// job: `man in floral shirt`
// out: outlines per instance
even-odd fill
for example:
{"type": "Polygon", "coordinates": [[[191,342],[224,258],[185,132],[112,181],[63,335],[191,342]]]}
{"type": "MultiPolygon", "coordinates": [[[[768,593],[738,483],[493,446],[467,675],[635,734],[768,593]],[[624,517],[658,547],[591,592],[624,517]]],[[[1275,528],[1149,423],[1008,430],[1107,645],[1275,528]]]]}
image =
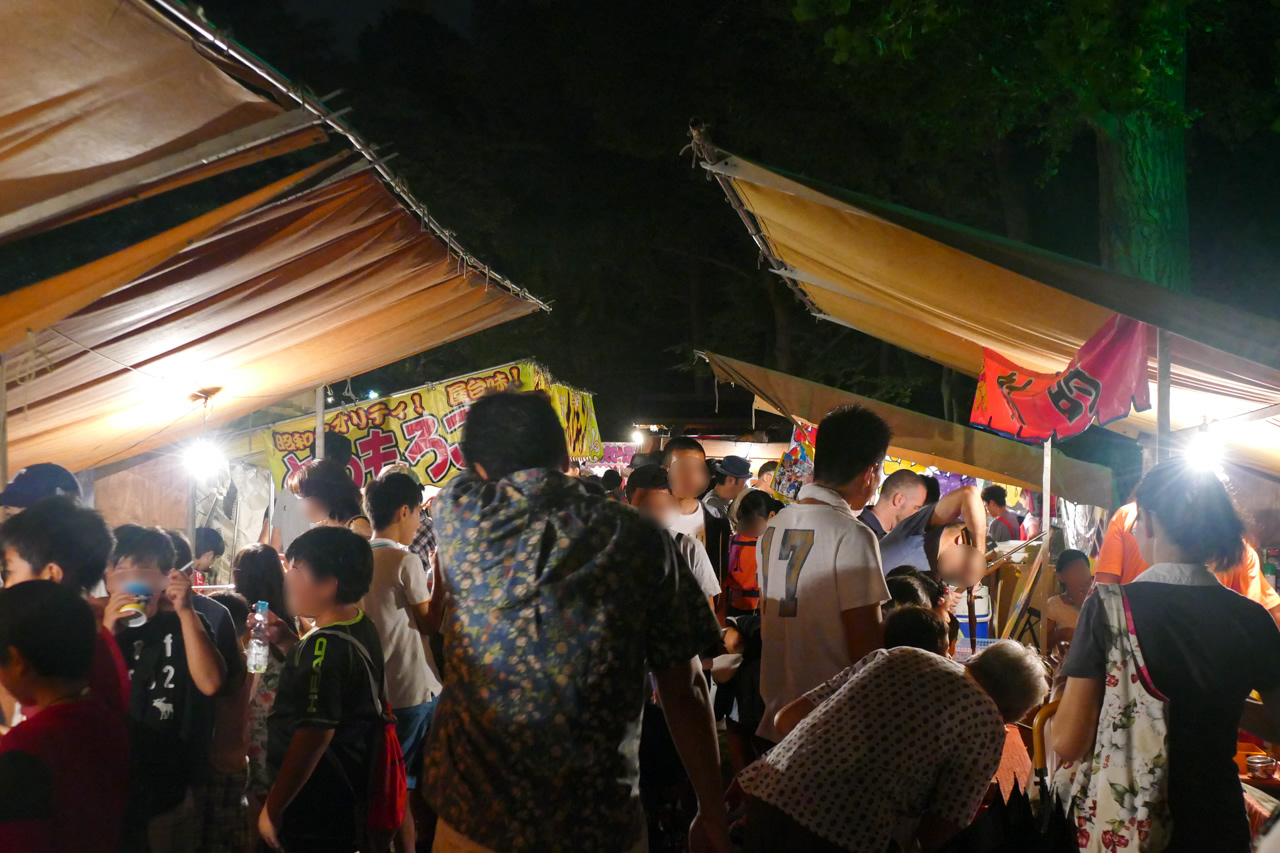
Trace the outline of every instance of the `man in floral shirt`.
{"type": "Polygon", "coordinates": [[[638,747],[643,704],[649,688],[646,671],[653,671],[670,729],[697,795],[700,810],[689,832],[694,851],[729,850],[714,723],[698,653],[719,641],[718,625],[691,572],[663,529],[625,505],[592,495],[564,473],[568,458],[562,426],[546,395],[503,393],[482,398],[470,409],[462,443],[469,470],[453,480],[433,505],[439,540],[438,554],[453,605],[445,623],[445,679],[428,745],[423,791],[439,815],[435,851],[637,851],[645,849],[638,789],[638,747]]]}

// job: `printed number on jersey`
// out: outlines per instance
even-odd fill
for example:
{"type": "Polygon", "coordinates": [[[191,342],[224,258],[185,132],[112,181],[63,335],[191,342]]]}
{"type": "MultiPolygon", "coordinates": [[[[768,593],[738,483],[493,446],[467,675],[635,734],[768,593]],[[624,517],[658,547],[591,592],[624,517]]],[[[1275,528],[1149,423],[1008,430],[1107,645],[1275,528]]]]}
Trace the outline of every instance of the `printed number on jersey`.
{"type": "MultiPolygon", "coordinates": [[[[780,533],[780,545],[777,558],[786,562],[785,593],[778,606],[778,616],[783,617],[796,617],[798,609],[797,587],[800,573],[814,545],[815,531],[811,529],[786,529],[780,533]]],[[[770,528],[765,531],[761,544],[761,552],[764,558],[760,568],[765,580],[767,590],[768,564],[772,557],[772,548],[776,528],[770,528]]]]}

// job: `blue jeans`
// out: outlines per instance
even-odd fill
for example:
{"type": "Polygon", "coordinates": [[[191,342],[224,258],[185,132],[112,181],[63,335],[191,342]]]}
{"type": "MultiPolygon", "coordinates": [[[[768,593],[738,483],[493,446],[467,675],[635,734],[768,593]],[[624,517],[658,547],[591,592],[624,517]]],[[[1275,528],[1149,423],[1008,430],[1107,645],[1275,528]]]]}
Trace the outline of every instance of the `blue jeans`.
{"type": "Polygon", "coordinates": [[[436,696],[427,702],[394,710],[392,712],[405,763],[408,789],[416,788],[423,759],[423,745],[433,717],[436,701],[436,696]]]}

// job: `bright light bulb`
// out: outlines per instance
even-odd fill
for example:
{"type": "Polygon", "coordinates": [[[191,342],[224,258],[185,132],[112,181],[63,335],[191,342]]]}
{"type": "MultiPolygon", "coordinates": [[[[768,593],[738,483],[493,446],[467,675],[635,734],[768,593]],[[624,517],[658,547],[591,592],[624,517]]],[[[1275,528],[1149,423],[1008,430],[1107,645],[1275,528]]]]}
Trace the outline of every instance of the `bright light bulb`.
{"type": "Polygon", "coordinates": [[[646,438],[646,433],[639,430],[635,430],[632,435],[632,442],[638,445],[642,445],[646,438]]]}
{"type": "Polygon", "coordinates": [[[376,390],[370,390],[367,395],[367,398],[371,400],[378,398],[379,394],[376,390]]]}
{"type": "Polygon", "coordinates": [[[193,478],[202,481],[206,481],[216,476],[226,465],[225,456],[220,448],[212,442],[202,438],[190,444],[183,454],[183,460],[186,468],[193,478]]]}
{"type": "Polygon", "coordinates": [[[1202,430],[1195,433],[1193,437],[1188,441],[1184,449],[1184,456],[1191,465],[1202,470],[1211,471],[1215,470],[1221,466],[1224,453],[1223,441],[1216,435],[1206,430],[1202,430]]]}

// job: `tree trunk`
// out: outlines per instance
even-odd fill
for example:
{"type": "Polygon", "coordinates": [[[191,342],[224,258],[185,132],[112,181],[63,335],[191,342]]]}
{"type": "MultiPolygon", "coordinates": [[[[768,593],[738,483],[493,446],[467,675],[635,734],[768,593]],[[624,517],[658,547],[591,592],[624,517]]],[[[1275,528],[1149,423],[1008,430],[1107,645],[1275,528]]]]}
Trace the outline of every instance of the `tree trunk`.
{"type": "Polygon", "coordinates": [[[774,320],[774,368],[783,373],[793,373],[793,336],[788,314],[790,306],[791,294],[785,292],[786,285],[776,279],[780,277],[766,272],[765,286],[774,320]]]}
{"type": "Polygon", "coordinates": [[[1030,216],[1027,204],[1025,183],[1016,172],[1012,154],[1012,142],[1008,136],[999,141],[994,156],[1000,201],[1005,221],[1006,236],[1014,240],[1026,243],[1030,241],[1030,216]]]}
{"type": "MultiPolygon", "coordinates": [[[[1189,235],[1185,151],[1185,128],[1145,113],[1133,113],[1125,115],[1107,115],[1094,120],[1099,165],[1101,263],[1104,268],[1143,279],[1177,291],[1190,291],[1189,235]]],[[[1181,109],[1184,103],[1186,73],[1182,69],[1175,75],[1159,75],[1154,94],[1181,109]]],[[[1181,10],[1181,4],[1170,5],[1181,10]]]]}

